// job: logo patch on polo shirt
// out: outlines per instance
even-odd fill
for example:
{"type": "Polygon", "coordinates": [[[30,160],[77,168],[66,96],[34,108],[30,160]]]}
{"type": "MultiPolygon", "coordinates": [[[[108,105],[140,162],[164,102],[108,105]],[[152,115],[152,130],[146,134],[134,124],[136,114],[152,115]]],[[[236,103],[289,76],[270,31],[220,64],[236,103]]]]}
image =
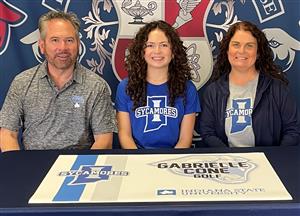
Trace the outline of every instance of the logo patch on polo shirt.
{"type": "Polygon", "coordinates": [[[79,108],[80,106],[84,104],[84,100],[83,96],[75,96],[77,95],[71,97],[72,103],[73,103],[75,108],[79,108]]]}

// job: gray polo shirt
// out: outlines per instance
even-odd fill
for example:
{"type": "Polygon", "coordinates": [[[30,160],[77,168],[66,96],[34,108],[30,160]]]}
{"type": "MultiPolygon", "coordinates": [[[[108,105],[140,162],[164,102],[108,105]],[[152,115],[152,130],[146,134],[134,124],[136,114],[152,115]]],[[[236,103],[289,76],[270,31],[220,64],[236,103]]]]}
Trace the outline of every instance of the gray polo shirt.
{"type": "Polygon", "coordinates": [[[90,148],[94,141],[93,135],[116,131],[115,112],[113,108],[108,88],[104,80],[99,76],[81,65],[77,63],[73,78],[60,90],[57,89],[47,73],[47,61],[40,65],[25,71],[16,76],[11,85],[0,113],[0,127],[6,128],[13,131],[18,131],[20,127],[23,131],[22,138],[25,149],[51,149],[74,148],[85,149],[90,148]]]}

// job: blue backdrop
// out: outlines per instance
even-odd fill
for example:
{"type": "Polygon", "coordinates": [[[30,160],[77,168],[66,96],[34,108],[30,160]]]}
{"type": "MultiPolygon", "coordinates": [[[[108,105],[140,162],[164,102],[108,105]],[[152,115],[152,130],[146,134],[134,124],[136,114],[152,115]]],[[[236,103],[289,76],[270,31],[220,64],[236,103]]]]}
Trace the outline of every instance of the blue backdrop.
{"type": "MultiPolygon", "coordinates": [[[[188,56],[196,86],[200,95],[211,74],[213,61],[218,51],[218,44],[230,25],[240,20],[248,20],[255,23],[265,32],[274,53],[274,61],[281,65],[283,69],[288,76],[291,90],[300,107],[300,93],[299,89],[300,79],[300,1],[292,0],[251,0],[220,1],[198,0],[169,0],[163,1],[139,0],[33,0],[0,0],[0,108],[1,108],[12,79],[19,73],[43,61],[43,57],[38,50],[37,41],[39,37],[37,26],[38,19],[40,15],[50,10],[74,11],[81,19],[81,33],[80,62],[104,78],[110,86],[113,102],[117,85],[126,75],[123,66],[126,48],[130,40],[139,27],[144,23],[156,19],[163,19],[176,27],[188,49],[188,56]]],[[[200,137],[197,132],[197,122],[194,139],[195,144],[200,137]]]]}

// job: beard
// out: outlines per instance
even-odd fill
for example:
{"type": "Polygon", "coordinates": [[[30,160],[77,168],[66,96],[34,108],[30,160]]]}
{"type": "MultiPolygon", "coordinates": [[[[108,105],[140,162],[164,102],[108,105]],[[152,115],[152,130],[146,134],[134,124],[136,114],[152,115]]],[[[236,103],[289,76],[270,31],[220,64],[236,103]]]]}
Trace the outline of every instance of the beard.
{"type": "Polygon", "coordinates": [[[46,51],[45,54],[45,56],[48,62],[48,64],[52,65],[55,68],[59,70],[64,70],[68,69],[73,68],[76,62],[77,56],[79,55],[73,55],[69,52],[63,52],[55,54],[54,55],[54,56],[49,55],[46,51]]]}

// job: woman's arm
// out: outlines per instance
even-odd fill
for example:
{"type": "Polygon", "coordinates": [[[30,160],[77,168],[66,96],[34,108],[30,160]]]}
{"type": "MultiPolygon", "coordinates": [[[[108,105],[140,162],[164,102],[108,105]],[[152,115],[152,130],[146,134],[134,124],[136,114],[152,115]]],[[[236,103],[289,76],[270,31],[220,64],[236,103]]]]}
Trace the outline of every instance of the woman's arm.
{"type": "Polygon", "coordinates": [[[118,131],[118,135],[120,144],[123,149],[137,149],[137,146],[134,141],[132,135],[131,125],[129,113],[127,112],[118,111],[117,113],[118,131]]]}
{"type": "Polygon", "coordinates": [[[179,139],[177,144],[176,144],[175,148],[190,148],[192,143],[193,134],[195,122],[196,116],[195,112],[190,114],[184,115],[182,122],[181,122],[179,139]]]}
{"type": "Polygon", "coordinates": [[[216,116],[219,116],[218,113],[217,107],[221,107],[216,105],[218,102],[215,94],[211,93],[217,90],[208,87],[207,88],[204,93],[202,100],[202,110],[200,114],[200,134],[202,138],[205,145],[209,147],[227,147],[227,146],[217,134],[217,122],[215,122],[221,120],[216,116]]]}

